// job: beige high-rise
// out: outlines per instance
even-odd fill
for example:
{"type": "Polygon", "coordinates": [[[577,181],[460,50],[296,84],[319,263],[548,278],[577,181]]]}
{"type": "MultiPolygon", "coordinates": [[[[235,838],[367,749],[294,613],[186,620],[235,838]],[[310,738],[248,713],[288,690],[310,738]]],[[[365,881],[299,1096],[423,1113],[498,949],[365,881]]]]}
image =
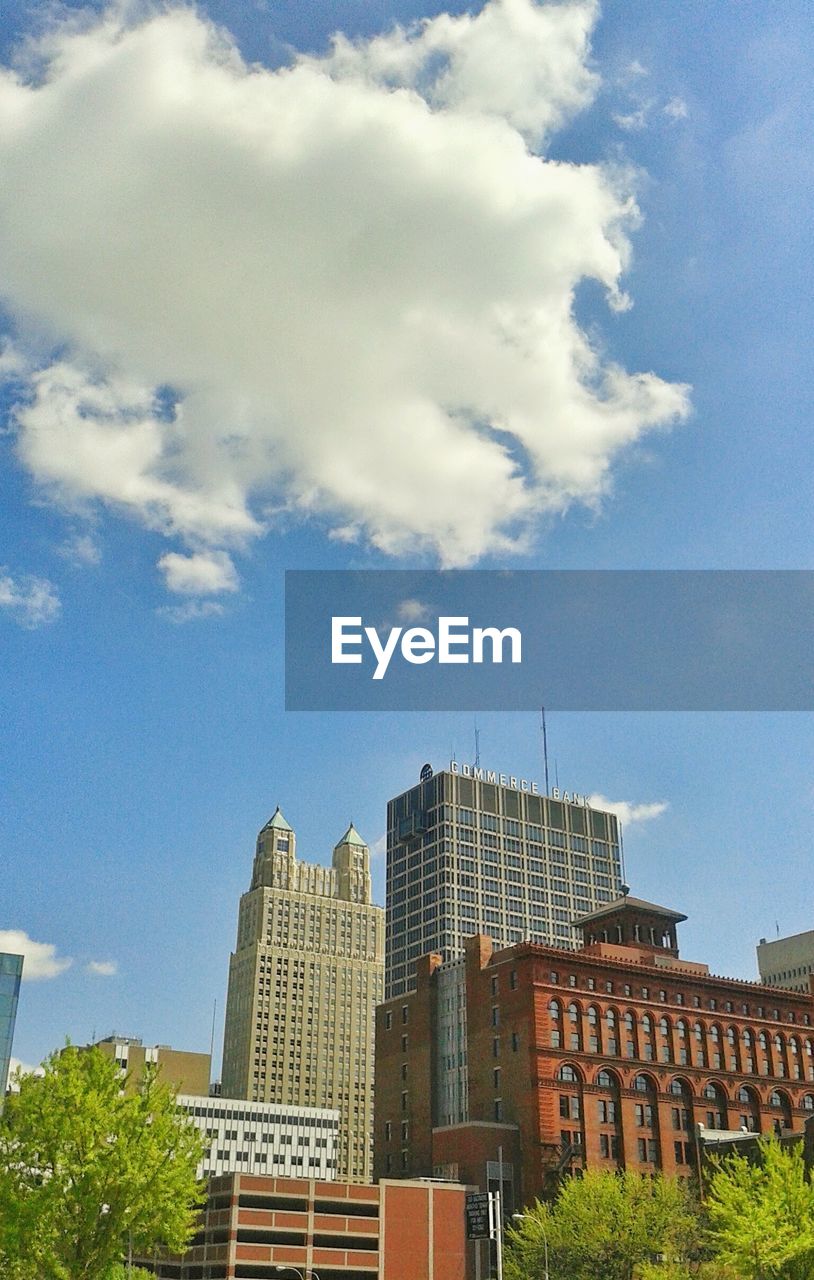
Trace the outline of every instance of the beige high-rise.
{"type": "Polygon", "coordinates": [[[250,890],[241,897],[236,950],[231,956],[225,1025],[222,1091],[225,1096],[286,1104],[336,1108],[341,1113],[336,1176],[360,1182],[372,1178],[374,1010],[383,997],[384,953],[384,909],[371,904],[370,851],[352,825],[334,848],[331,868],[296,860],[296,835],[278,808],[258,836],[250,890]]]}

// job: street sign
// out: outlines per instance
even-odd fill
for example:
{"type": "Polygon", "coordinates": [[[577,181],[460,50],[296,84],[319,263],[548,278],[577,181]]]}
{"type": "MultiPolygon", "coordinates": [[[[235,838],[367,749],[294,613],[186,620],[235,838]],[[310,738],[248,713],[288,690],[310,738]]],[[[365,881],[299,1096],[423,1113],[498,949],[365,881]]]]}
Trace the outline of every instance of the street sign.
{"type": "Polygon", "coordinates": [[[495,1197],[490,1193],[467,1194],[465,1204],[467,1232],[467,1238],[472,1240],[492,1238],[494,1231],[494,1203],[495,1197]]]}

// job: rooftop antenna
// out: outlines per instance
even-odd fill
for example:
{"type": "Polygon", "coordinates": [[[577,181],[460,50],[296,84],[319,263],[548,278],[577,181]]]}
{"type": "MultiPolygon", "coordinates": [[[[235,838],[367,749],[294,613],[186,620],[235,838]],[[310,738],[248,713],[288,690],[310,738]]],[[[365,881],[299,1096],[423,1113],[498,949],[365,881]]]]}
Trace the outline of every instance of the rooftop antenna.
{"type": "Polygon", "coordinates": [[[558,769],[558,763],[556,757],[554,760],[555,782],[555,786],[557,790],[559,790],[558,769]]]}
{"type": "Polygon", "coordinates": [[[480,767],[480,753],[479,744],[480,734],[476,718],[474,721],[475,756],[474,764],[476,768],[480,767]]]}
{"type": "Polygon", "coordinates": [[[215,1026],[217,1002],[216,997],[213,1003],[213,1012],[211,1033],[210,1046],[210,1065],[214,1050],[215,1026]]]}
{"type": "Polygon", "coordinates": [[[620,865],[622,880],[622,894],[626,897],[629,892],[627,881],[624,848],[624,837],[621,822],[619,823],[620,865]]]}
{"type": "Polygon", "coordinates": [[[544,774],[545,794],[549,795],[549,771],[548,760],[547,737],[545,710],[544,705],[541,708],[541,720],[544,767],[544,774]]]}

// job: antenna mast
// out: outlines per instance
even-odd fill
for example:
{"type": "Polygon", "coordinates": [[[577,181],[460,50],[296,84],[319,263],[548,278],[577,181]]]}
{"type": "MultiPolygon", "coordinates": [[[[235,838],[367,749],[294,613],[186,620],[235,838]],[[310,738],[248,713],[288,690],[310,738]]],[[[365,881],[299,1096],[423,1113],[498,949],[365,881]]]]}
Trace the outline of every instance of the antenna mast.
{"type": "Polygon", "coordinates": [[[545,794],[549,795],[549,773],[548,760],[547,737],[545,710],[544,705],[541,709],[541,722],[543,749],[544,771],[545,794]]]}
{"type": "Polygon", "coordinates": [[[477,723],[477,719],[475,719],[474,724],[475,752],[475,758],[474,763],[477,769],[480,765],[480,754],[479,743],[480,735],[477,723]]]}

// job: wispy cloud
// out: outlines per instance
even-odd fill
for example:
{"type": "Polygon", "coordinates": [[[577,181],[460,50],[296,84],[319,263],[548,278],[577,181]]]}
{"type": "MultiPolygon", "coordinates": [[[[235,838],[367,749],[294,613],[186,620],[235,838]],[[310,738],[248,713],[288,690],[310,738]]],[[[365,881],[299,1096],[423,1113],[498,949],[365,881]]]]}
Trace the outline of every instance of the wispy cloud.
{"type": "Polygon", "coordinates": [[[56,944],[39,942],[31,939],[25,931],[13,930],[0,930],[0,951],[24,956],[22,976],[23,981],[35,981],[52,979],[64,973],[74,962],[71,958],[58,956],[56,944]]]}
{"type": "Polygon", "coordinates": [[[88,974],[105,977],[111,977],[118,975],[118,962],[111,960],[102,961],[92,960],[85,965],[85,970],[88,974]]]}
{"type": "Polygon", "coordinates": [[[22,627],[32,630],[52,622],[60,615],[61,603],[55,585],[46,579],[28,575],[14,576],[3,566],[0,570],[0,608],[22,627]]]}
{"type": "Polygon", "coordinates": [[[98,565],[101,560],[101,551],[98,543],[92,535],[87,533],[72,533],[57,548],[57,553],[70,564],[78,568],[86,568],[98,565]]]}
{"type": "Polygon", "coordinates": [[[627,801],[613,801],[598,793],[589,796],[589,803],[595,808],[616,814],[621,824],[625,828],[650,821],[661,816],[669,807],[669,803],[664,801],[644,803],[639,803],[627,801]]]}
{"type": "Polygon", "coordinates": [[[539,6],[531,0],[488,0],[477,14],[445,15],[368,40],[337,38],[325,58],[297,57],[281,71],[246,65],[229,39],[190,7],[165,6],[140,19],[118,4],[82,26],[55,23],[40,49],[36,79],[0,71],[0,260],[5,306],[37,334],[28,361],[50,341],[62,355],[30,375],[16,412],[17,454],[46,497],[73,510],[100,505],[125,513],[187,548],[190,563],[162,565],[170,588],[190,594],[197,557],[236,553],[267,531],[269,505],[394,555],[428,551],[446,566],[525,547],[541,517],[580,502],[595,506],[609,488],[614,460],[648,431],[688,414],[688,388],[611,363],[577,322],[572,301],[581,280],[598,281],[612,309],[626,305],[623,284],[638,216],[631,187],[615,168],[548,160],[551,137],[592,102],[600,85],[589,47],[599,5],[593,0],[539,6]]]}
{"type": "Polygon", "coordinates": [[[405,599],[398,604],[396,611],[397,616],[400,622],[413,625],[426,619],[430,614],[429,606],[419,600],[413,599],[405,599]]]}
{"type": "Polygon", "coordinates": [[[690,113],[686,102],[681,97],[673,97],[667,102],[663,108],[663,113],[671,119],[676,120],[686,119],[690,113]]]}
{"type": "Polygon", "coordinates": [[[161,606],[156,609],[156,615],[175,625],[183,625],[187,623],[222,616],[225,612],[224,606],[218,602],[209,600],[205,601],[191,600],[178,606],[173,605],[161,606]]]}

